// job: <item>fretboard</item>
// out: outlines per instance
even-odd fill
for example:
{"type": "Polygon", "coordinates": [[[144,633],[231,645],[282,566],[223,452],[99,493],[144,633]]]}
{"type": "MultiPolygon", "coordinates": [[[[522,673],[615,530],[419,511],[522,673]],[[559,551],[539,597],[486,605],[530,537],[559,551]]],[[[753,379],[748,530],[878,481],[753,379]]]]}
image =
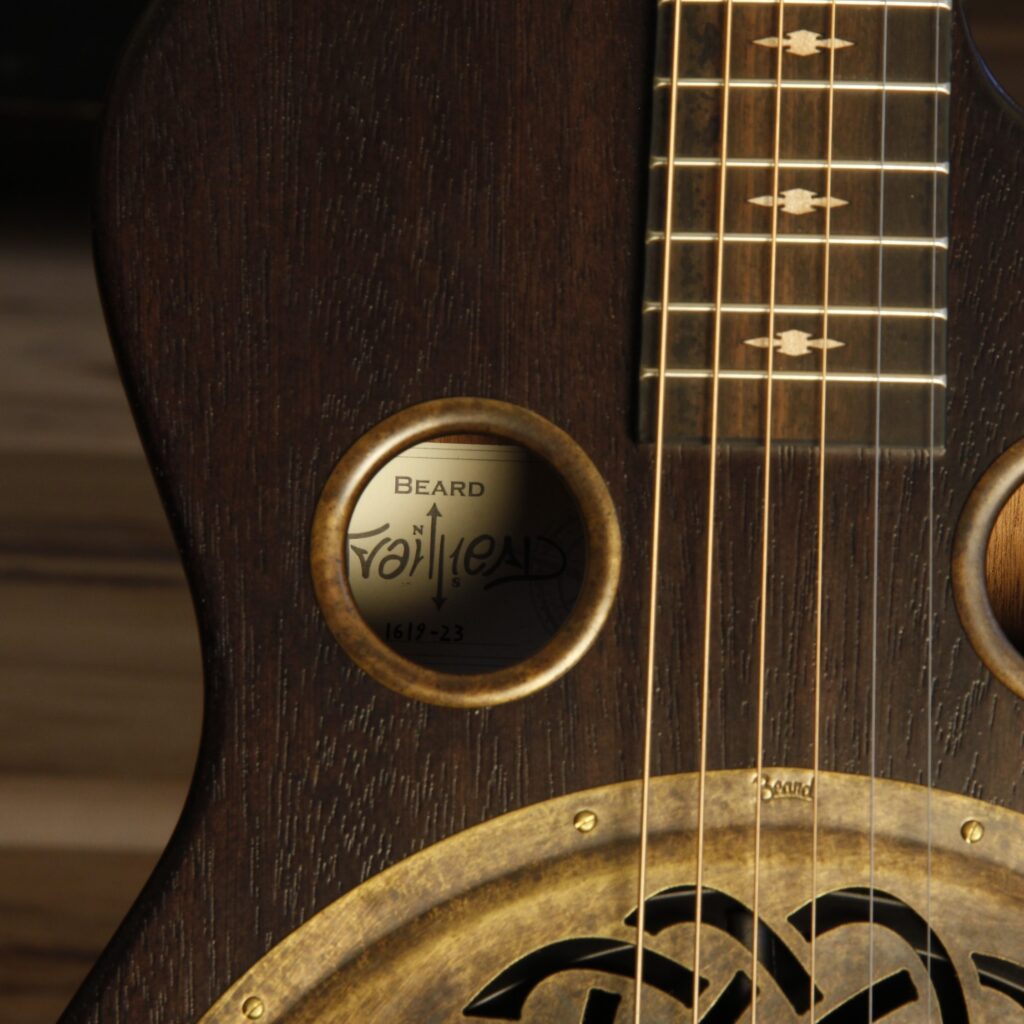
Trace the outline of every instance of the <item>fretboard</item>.
{"type": "Polygon", "coordinates": [[[655,75],[640,391],[641,435],[652,439],[663,332],[666,351],[666,440],[703,440],[710,435],[711,390],[718,387],[720,438],[754,442],[765,436],[765,395],[773,387],[773,438],[782,441],[818,441],[821,403],[826,402],[829,444],[941,447],[945,385],[950,3],[927,0],[836,0],[836,33],[831,34],[832,2],[785,0],[782,86],[778,88],[779,3],[772,0],[734,0],[731,73],[723,69],[726,0],[684,0],[678,77],[672,82],[674,0],[661,0],[655,75]],[[678,93],[675,154],[667,153],[672,89],[678,93]],[[667,175],[675,175],[671,224],[666,211],[667,175]],[[663,288],[665,246],[671,246],[669,287],[663,288]],[[729,136],[722,146],[723,105],[728,96],[729,136]],[[777,110],[781,128],[777,173],[775,135],[777,110]],[[724,231],[719,233],[724,177],[724,231]]]}

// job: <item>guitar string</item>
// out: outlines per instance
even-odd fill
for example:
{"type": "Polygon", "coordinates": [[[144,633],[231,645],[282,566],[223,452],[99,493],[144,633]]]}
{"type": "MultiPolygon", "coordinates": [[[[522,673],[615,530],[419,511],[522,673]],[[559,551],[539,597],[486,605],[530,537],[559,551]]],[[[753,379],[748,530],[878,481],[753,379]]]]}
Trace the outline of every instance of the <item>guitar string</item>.
{"type": "Polygon", "coordinates": [[[830,321],[832,210],[837,46],[834,41],[838,38],[838,0],[831,0],[829,39],[833,40],[829,52],[829,84],[827,106],[827,145],[825,183],[825,210],[823,276],[823,324],[822,335],[819,446],[815,616],[816,624],[814,682],[813,766],[810,931],[810,1024],[815,1024],[816,1016],[815,998],[817,965],[816,948],[818,906],[817,901],[818,876],[821,742],[821,722],[823,654],[824,579],[826,466],[829,331],[830,321]]]}
{"type": "Polygon", "coordinates": [[[642,767],[636,956],[634,979],[634,1024],[641,1024],[644,947],[649,829],[657,609],[665,418],[671,262],[674,201],[676,143],[683,0],[674,0],[671,79],[666,169],[666,195],[659,336],[659,364],[656,407],[656,424],[648,614],[648,627],[642,767]]]}
{"type": "Polygon", "coordinates": [[[765,704],[766,679],[768,591],[770,541],[771,468],[773,425],[773,381],[778,273],[781,154],[785,23],[785,0],[779,0],[777,39],[778,43],[776,65],[772,203],[767,361],[764,417],[765,427],[763,470],[763,503],[762,514],[758,676],[757,681],[757,764],[755,780],[755,815],[753,905],[753,932],[751,946],[752,1009],[751,1024],[757,1024],[757,986],[760,942],[760,866],[762,840],[762,803],[760,785],[764,767],[765,704]]]}
{"type": "MultiPolygon", "coordinates": [[[[875,386],[874,503],[874,522],[872,548],[872,630],[870,728],[869,835],[869,946],[868,969],[868,1020],[874,1019],[875,918],[875,893],[876,869],[875,846],[876,818],[877,728],[877,709],[879,599],[880,523],[881,447],[881,389],[883,318],[879,312],[877,327],[875,360],[878,379],[875,386]]],[[[886,164],[888,115],[888,92],[883,90],[881,104],[879,238],[885,237],[886,164]]],[[[888,83],[889,28],[889,9],[887,1],[883,8],[882,76],[883,86],[888,83]]],[[[884,308],[884,282],[885,260],[884,246],[880,246],[877,283],[879,311],[884,308]]]]}
{"type": "MultiPolygon", "coordinates": [[[[927,759],[926,830],[926,917],[930,922],[932,909],[933,825],[932,817],[934,701],[934,591],[936,428],[935,420],[937,412],[935,388],[931,387],[929,398],[929,477],[927,583],[928,597],[927,610],[926,657],[927,684],[927,722],[926,755],[927,759]]],[[[935,45],[934,72],[936,84],[942,79],[942,13],[935,9],[935,45]]],[[[940,157],[940,99],[936,92],[934,107],[933,138],[935,161],[940,157]]],[[[938,237],[939,195],[938,178],[933,182],[932,215],[933,236],[938,237]]],[[[932,252],[932,308],[936,308],[938,301],[938,253],[932,252]]],[[[930,371],[934,379],[936,372],[937,324],[933,321],[931,329],[931,348],[930,371]]],[[[934,991],[932,976],[932,935],[930,927],[926,935],[926,948],[930,989],[934,991]]],[[[927,1013],[928,1024],[932,1021],[932,1000],[929,999],[927,1013]]]]}
{"type": "Polygon", "coordinates": [[[721,163],[717,220],[715,303],[711,389],[709,475],[704,604],[703,648],[698,737],[699,749],[694,936],[692,1010],[693,1024],[699,1024],[701,934],[703,919],[703,888],[710,676],[710,654],[712,623],[713,575],[715,552],[715,511],[717,491],[717,457],[719,438],[719,413],[721,350],[723,323],[728,167],[734,0],[727,0],[724,13],[723,78],[721,126],[721,163]]]}

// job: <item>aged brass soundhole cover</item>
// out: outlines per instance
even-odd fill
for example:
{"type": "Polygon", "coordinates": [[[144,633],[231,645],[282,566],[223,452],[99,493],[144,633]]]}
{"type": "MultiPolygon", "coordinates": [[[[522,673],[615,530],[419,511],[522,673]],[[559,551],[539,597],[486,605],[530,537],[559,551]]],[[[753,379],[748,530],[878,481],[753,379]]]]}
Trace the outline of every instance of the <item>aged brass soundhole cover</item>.
{"type": "MultiPolygon", "coordinates": [[[[747,770],[709,776],[700,1017],[703,1024],[739,1024],[750,1016],[754,800],[765,800],[760,870],[761,916],[758,1018],[768,1024],[810,1021],[811,795],[818,788],[820,821],[814,1021],[824,1024],[857,1024],[874,1020],[900,1024],[982,1024],[1024,1021],[1024,840],[1021,816],[979,802],[910,785],[838,775],[771,768],[760,781],[747,770]]],[[[630,1017],[635,935],[637,784],[629,783],[558,799],[494,820],[429,848],[367,882],[306,923],[259,962],[202,1018],[202,1024],[235,1022],[246,999],[260,998],[266,1024],[336,1024],[341,1021],[459,1024],[474,1020],[519,1020],[544,1024],[624,1024],[630,1017]]],[[[654,781],[643,1022],[657,1024],[691,1019],[696,779],[675,775],[654,781]]]]}
{"type": "Polygon", "coordinates": [[[389,418],[362,437],[339,462],[323,490],[314,521],[311,555],[313,582],[325,620],[350,657],[373,678],[406,696],[449,706],[479,707],[523,697],[561,677],[582,657],[597,636],[613,600],[619,573],[620,541],[616,516],[605,483],[588,457],[570,437],[547,420],[523,408],[492,400],[463,398],[424,403],[389,418]]]}

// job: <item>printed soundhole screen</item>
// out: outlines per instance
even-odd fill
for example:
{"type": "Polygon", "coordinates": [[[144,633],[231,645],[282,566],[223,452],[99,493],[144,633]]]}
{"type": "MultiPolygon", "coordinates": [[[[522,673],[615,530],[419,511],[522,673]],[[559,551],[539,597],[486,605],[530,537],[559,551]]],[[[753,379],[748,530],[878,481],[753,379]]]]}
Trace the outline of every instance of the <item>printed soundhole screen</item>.
{"type": "Polygon", "coordinates": [[[473,674],[494,671],[521,661],[543,647],[565,621],[579,594],[585,561],[585,531],[574,499],[553,467],[521,446],[477,436],[439,439],[415,445],[390,461],[367,484],[353,512],[345,549],[347,576],[357,605],[368,626],[397,653],[426,667],[450,673],[473,674]]]}

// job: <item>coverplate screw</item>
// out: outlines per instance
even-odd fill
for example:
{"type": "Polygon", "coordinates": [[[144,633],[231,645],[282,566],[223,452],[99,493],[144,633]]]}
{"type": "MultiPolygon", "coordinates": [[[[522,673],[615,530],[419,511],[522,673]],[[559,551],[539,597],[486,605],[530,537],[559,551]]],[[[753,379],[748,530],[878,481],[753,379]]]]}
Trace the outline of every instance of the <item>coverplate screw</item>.
{"type": "Polygon", "coordinates": [[[965,842],[972,845],[980,842],[984,835],[985,831],[983,824],[979,821],[975,819],[970,819],[965,821],[961,828],[961,835],[965,842]]]}
{"type": "Polygon", "coordinates": [[[257,1020],[263,1017],[265,1011],[265,1007],[263,1001],[259,997],[251,996],[244,1001],[241,1008],[243,1016],[247,1019],[252,1020],[257,1020]]]}
{"type": "Polygon", "coordinates": [[[590,810],[581,810],[574,817],[573,824],[577,831],[586,834],[591,832],[596,828],[598,819],[596,813],[590,810]]]}

